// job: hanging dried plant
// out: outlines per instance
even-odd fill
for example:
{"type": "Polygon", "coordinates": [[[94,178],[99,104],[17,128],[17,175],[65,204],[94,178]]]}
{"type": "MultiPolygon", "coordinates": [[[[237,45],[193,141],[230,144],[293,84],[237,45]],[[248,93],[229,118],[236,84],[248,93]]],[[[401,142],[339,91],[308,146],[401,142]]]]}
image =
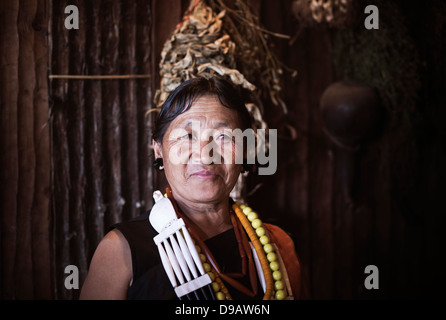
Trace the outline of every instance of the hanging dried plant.
{"type": "Polygon", "coordinates": [[[184,81],[197,76],[210,77],[217,74],[221,76],[229,78],[235,85],[239,85],[248,90],[254,90],[256,87],[245,78],[242,73],[237,70],[234,55],[235,49],[235,45],[230,36],[222,31],[222,20],[226,13],[223,9],[218,15],[214,13],[210,7],[206,6],[203,2],[199,2],[196,6],[191,14],[183,23],[179,25],[170,38],[165,44],[161,54],[160,71],[162,76],[161,80],[160,89],[157,93],[155,99],[157,106],[160,106],[174,89],[184,81]]]}
{"type": "Polygon", "coordinates": [[[270,101],[273,105],[280,106],[285,114],[288,110],[280,96],[281,91],[280,78],[283,72],[280,63],[271,50],[268,41],[268,34],[289,39],[288,36],[270,32],[260,27],[257,17],[251,13],[250,8],[241,0],[234,0],[234,6],[230,8],[221,0],[209,0],[207,6],[204,1],[196,1],[190,10],[165,44],[161,56],[160,68],[161,78],[160,88],[155,95],[155,103],[159,107],[171,92],[182,82],[196,76],[212,76],[217,74],[228,78],[235,84],[249,91],[250,99],[263,111],[263,101],[270,101]]]}
{"type": "Polygon", "coordinates": [[[357,1],[347,0],[294,0],[292,6],[292,11],[297,18],[304,26],[308,26],[325,23],[332,27],[345,27],[353,21],[355,16],[357,6],[356,5],[357,1]]]}
{"type": "Polygon", "coordinates": [[[333,60],[335,69],[339,76],[345,79],[365,83],[375,87],[379,90],[381,98],[390,115],[409,120],[414,111],[420,86],[419,69],[420,62],[418,56],[417,49],[410,35],[400,8],[396,3],[384,0],[375,0],[380,9],[380,28],[371,32],[362,26],[346,30],[339,30],[334,33],[333,42],[333,60]]]}
{"type": "MultiPolygon", "coordinates": [[[[229,34],[236,45],[235,55],[238,68],[250,82],[256,85],[257,89],[254,99],[259,106],[263,109],[261,101],[269,101],[275,106],[280,106],[286,115],[287,109],[285,104],[281,98],[281,77],[283,73],[283,65],[277,58],[271,49],[270,36],[286,39],[290,39],[289,36],[269,31],[261,27],[258,17],[252,13],[251,9],[247,4],[245,0],[233,0],[233,7],[229,7],[224,0],[209,0],[209,4],[214,10],[218,11],[225,10],[227,14],[223,28],[229,34]]],[[[293,76],[297,75],[297,70],[289,70],[293,76]]]]}

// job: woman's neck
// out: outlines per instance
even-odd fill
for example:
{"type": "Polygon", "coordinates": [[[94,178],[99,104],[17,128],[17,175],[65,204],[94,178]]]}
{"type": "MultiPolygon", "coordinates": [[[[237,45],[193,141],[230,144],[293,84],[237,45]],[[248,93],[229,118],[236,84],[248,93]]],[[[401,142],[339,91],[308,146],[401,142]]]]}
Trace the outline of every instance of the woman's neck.
{"type": "Polygon", "coordinates": [[[232,226],[229,213],[229,201],[223,201],[218,203],[206,204],[189,203],[180,199],[174,198],[179,208],[182,212],[195,226],[202,240],[206,240],[231,228],[232,226]]]}

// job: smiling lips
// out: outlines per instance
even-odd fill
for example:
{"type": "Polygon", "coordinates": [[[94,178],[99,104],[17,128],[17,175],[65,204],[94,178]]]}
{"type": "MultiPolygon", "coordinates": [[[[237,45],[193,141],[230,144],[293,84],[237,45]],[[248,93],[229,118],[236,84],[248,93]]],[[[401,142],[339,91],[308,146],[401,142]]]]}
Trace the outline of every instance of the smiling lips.
{"type": "Polygon", "coordinates": [[[202,179],[212,179],[218,176],[220,176],[216,173],[211,171],[205,170],[201,170],[196,172],[195,172],[190,176],[195,176],[202,179]]]}

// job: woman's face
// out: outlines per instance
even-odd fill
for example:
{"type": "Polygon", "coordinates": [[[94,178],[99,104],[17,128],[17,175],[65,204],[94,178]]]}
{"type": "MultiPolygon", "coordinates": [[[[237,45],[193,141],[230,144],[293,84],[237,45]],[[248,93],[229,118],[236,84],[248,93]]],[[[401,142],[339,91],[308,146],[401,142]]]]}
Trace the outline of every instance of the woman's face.
{"type": "Polygon", "coordinates": [[[202,204],[226,201],[229,194],[235,184],[243,166],[235,163],[235,152],[242,152],[230,135],[230,131],[240,127],[237,111],[222,106],[216,96],[206,95],[195,100],[189,110],[178,116],[171,122],[163,137],[162,144],[154,143],[155,156],[163,159],[165,174],[176,200],[202,204]]]}

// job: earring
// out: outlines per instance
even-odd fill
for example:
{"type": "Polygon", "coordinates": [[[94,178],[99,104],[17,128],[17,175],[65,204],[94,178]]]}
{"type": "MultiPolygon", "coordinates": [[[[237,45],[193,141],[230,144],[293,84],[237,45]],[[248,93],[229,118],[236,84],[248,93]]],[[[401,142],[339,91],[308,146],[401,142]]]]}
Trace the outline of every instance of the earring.
{"type": "Polygon", "coordinates": [[[160,171],[164,170],[163,161],[163,159],[161,158],[156,158],[153,162],[153,167],[159,170],[160,171]]]}

